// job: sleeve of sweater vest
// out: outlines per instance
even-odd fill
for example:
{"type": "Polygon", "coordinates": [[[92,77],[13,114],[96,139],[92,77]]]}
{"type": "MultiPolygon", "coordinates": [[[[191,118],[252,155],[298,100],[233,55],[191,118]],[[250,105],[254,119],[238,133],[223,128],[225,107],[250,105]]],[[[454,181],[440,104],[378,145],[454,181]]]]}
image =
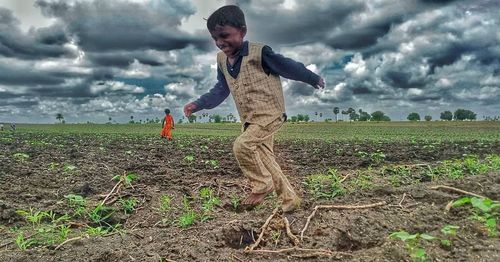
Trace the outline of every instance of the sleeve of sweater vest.
{"type": "Polygon", "coordinates": [[[217,82],[214,87],[195,101],[193,102],[198,106],[193,112],[199,111],[203,109],[211,109],[219,105],[227,98],[230,93],[230,91],[226,81],[225,77],[220,69],[218,67],[217,72],[217,82]]]}
{"type": "Polygon", "coordinates": [[[288,79],[299,81],[306,83],[314,87],[317,85],[321,77],[308,69],[303,64],[292,59],[276,53],[268,46],[264,46],[262,50],[262,65],[265,72],[268,73],[281,76],[288,79]]]}

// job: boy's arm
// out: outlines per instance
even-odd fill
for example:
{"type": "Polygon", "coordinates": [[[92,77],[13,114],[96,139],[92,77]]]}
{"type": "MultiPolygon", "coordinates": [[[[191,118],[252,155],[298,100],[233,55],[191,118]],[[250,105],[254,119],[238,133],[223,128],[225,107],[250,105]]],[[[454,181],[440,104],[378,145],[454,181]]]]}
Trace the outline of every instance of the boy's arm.
{"type": "Polygon", "coordinates": [[[268,46],[264,46],[262,50],[262,65],[265,71],[272,74],[279,75],[288,79],[299,81],[309,84],[315,88],[324,88],[325,84],[323,78],[306,68],[303,64],[292,59],[276,53],[268,46]]]}
{"type": "Polygon", "coordinates": [[[162,120],[162,129],[164,126],[165,120],[165,116],[162,120]]]}
{"type": "Polygon", "coordinates": [[[230,91],[223,73],[218,67],[217,73],[217,77],[218,81],[213,88],[196,100],[185,105],[184,110],[185,115],[188,116],[195,112],[199,111],[203,109],[211,109],[217,106],[223,102],[227,98],[230,93],[230,91]]]}

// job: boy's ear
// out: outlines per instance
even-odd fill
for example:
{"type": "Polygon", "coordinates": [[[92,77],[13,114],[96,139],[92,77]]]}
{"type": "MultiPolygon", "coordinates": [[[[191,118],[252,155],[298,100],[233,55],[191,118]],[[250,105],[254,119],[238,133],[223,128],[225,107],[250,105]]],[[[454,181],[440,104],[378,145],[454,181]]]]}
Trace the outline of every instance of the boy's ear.
{"type": "Polygon", "coordinates": [[[240,31],[242,35],[242,37],[245,37],[247,32],[247,30],[246,26],[242,26],[240,30],[240,31]]]}

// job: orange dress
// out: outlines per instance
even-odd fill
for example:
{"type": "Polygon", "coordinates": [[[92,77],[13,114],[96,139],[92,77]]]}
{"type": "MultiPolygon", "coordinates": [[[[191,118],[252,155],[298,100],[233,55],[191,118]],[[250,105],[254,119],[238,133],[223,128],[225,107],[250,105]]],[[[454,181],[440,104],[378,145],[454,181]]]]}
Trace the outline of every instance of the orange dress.
{"type": "Polygon", "coordinates": [[[166,115],[164,121],[164,126],[161,132],[161,137],[163,138],[167,138],[168,140],[172,140],[172,133],[173,121],[173,117],[170,115],[166,115]]]}

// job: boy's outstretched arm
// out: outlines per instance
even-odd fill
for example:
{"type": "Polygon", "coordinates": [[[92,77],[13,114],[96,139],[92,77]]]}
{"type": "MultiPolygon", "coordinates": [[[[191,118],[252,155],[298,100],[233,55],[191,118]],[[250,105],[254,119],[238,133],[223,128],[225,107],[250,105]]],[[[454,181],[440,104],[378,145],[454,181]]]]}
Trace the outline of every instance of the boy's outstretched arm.
{"type": "Polygon", "coordinates": [[[227,85],[226,80],[221,70],[219,68],[217,71],[217,77],[218,81],[213,88],[196,100],[192,102],[187,103],[184,107],[184,113],[187,118],[193,113],[199,111],[203,109],[211,109],[217,106],[223,102],[227,98],[230,93],[229,87],[227,85]]]}
{"type": "Polygon", "coordinates": [[[264,46],[262,50],[262,54],[263,58],[262,62],[264,70],[269,70],[268,74],[269,73],[282,76],[288,79],[299,81],[306,83],[312,86],[317,89],[323,89],[325,86],[325,82],[323,78],[306,68],[303,64],[292,59],[276,53],[268,46],[264,46]]]}

